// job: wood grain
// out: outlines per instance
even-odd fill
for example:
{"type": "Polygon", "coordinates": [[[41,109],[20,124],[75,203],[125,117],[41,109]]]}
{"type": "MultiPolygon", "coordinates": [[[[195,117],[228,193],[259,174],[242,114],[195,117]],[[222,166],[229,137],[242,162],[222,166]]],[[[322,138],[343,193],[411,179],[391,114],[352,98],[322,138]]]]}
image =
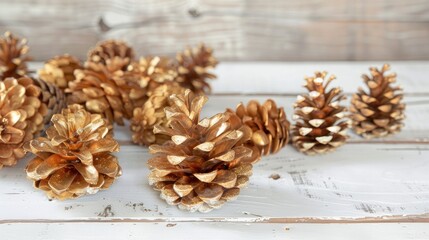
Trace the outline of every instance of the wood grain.
{"type": "Polygon", "coordinates": [[[215,48],[217,56],[222,60],[287,60],[291,61],[318,60],[429,60],[429,48],[426,43],[429,39],[429,2],[422,0],[410,0],[405,3],[399,0],[354,1],[350,0],[294,0],[290,1],[272,0],[268,2],[260,0],[247,1],[241,0],[223,1],[161,0],[122,1],[118,0],[74,1],[25,0],[12,2],[0,1],[0,31],[11,30],[29,39],[35,60],[45,60],[55,55],[67,52],[84,59],[88,48],[92,46],[99,40],[111,38],[121,38],[133,45],[139,54],[173,55],[185,46],[205,42],[215,48]]]}

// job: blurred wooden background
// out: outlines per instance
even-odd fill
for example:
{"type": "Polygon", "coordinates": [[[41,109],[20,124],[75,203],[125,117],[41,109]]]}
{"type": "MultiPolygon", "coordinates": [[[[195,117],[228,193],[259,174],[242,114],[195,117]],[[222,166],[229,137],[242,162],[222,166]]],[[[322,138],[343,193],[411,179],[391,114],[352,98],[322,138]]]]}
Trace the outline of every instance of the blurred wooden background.
{"type": "Polygon", "coordinates": [[[139,54],[173,55],[185,46],[204,42],[216,49],[216,55],[222,60],[244,61],[263,60],[303,61],[312,60],[429,60],[429,0],[423,0],[203,0],[36,0],[0,0],[0,31],[10,30],[29,39],[32,57],[36,60],[44,60],[54,55],[68,52],[81,58],[85,57],[87,49],[103,39],[116,38],[126,40],[135,47],[139,54]]]}

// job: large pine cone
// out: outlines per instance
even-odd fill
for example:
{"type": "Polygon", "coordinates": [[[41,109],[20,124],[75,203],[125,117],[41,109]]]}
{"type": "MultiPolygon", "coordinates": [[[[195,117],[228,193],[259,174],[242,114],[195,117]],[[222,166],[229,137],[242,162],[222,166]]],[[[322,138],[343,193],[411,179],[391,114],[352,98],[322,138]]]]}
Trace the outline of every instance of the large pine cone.
{"type": "Polygon", "coordinates": [[[166,141],[170,139],[170,137],[165,135],[160,134],[156,134],[152,131],[156,125],[167,126],[167,120],[164,108],[171,106],[169,99],[170,96],[174,94],[183,94],[186,90],[176,83],[172,82],[173,83],[162,85],[155,89],[152,94],[142,107],[138,107],[134,109],[133,116],[131,120],[131,129],[133,133],[132,138],[134,143],[142,145],[150,146],[152,144],[162,144],[166,141]]]}
{"type": "Polygon", "coordinates": [[[402,89],[398,86],[394,87],[390,85],[396,82],[396,74],[393,73],[385,75],[386,71],[390,70],[390,66],[386,63],[381,70],[373,67],[370,70],[372,76],[363,75],[364,82],[369,87],[369,92],[365,92],[362,88],[359,88],[358,93],[353,95],[350,110],[352,114],[353,126],[354,131],[366,138],[382,137],[399,132],[402,129],[403,125],[405,105],[402,101],[403,97],[402,89]]]}
{"type": "MultiPolygon", "coordinates": [[[[253,100],[248,103],[246,108],[241,102],[236,108],[235,112],[242,120],[242,122],[251,128],[253,133],[252,136],[251,141],[249,141],[249,147],[254,147],[254,152],[264,155],[272,154],[277,152],[287,144],[289,140],[289,132],[290,124],[286,117],[283,107],[279,108],[273,100],[269,99],[262,105],[258,102],[253,100]]],[[[259,160],[261,157],[255,157],[255,160],[259,160]]],[[[234,112],[233,110],[229,109],[227,111],[234,112]]]]}
{"type": "Polygon", "coordinates": [[[0,80],[0,169],[4,166],[11,166],[16,164],[18,160],[25,156],[25,152],[22,145],[27,141],[32,139],[37,132],[40,126],[43,125],[43,117],[39,111],[41,104],[39,99],[40,89],[25,78],[17,80],[13,78],[8,78],[1,82],[0,80]]]}
{"type": "Polygon", "coordinates": [[[25,39],[20,40],[20,39],[14,36],[10,32],[6,32],[3,38],[0,38],[0,80],[10,77],[18,78],[24,76],[27,72],[27,61],[31,59],[26,56],[29,49],[27,45],[27,40],[25,39]]]}
{"type": "Polygon", "coordinates": [[[149,181],[155,190],[161,191],[161,198],[165,199],[170,205],[178,205],[179,208],[191,211],[207,212],[220,207],[226,202],[234,199],[238,196],[240,189],[247,184],[252,173],[252,164],[240,161],[245,157],[252,155],[252,150],[242,144],[251,138],[251,129],[241,123],[240,119],[232,113],[221,113],[209,118],[199,120],[199,114],[204,104],[208,99],[204,96],[194,96],[189,89],[184,95],[173,95],[171,99],[174,105],[165,109],[170,127],[156,126],[154,132],[171,136],[170,140],[161,145],[152,145],[149,149],[155,156],[148,161],[151,170],[149,181]]]}
{"type": "Polygon", "coordinates": [[[135,54],[133,49],[126,43],[122,41],[116,40],[107,40],[98,43],[95,47],[88,52],[88,61],[96,62],[97,63],[101,63],[105,65],[107,64],[107,60],[112,59],[117,57],[125,60],[125,64],[122,66],[122,70],[126,70],[128,64],[130,64],[134,59],[135,54]]]}
{"type": "Polygon", "coordinates": [[[213,50],[202,44],[195,48],[187,48],[182,52],[178,53],[176,57],[178,65],[177,70],[179,74],[177,81],[185,88],[189,89],[198,94],[210,93],[211,89],[210,84],[205,80],[210,79],[215,79],[217,76],[210,72],[216,66],[218,62],[213,55],[213,50]]]}
{"type": "MultiPolygon", "coordinates": [[[[127,81],[125,77],[126,73],[121,68],[121,64],[115,64],[115,61],[107,60],[106,65],[100,63],[90,62],[85,62],[85,69],[75,71],[76,80],[69,82],[69,88],[66,89],[66,93],[70,93],[69,99],[69,103],[74,103],[83,104],[88,111],[92,113],[100,114],[107,118],[111,123],[115,122],[121,125],[124,125],[124,119],[131,119],[134,107],[132,101],[133,97],[137,98],[143,96],[145,93],[137,86],[133,87],[133,81],[127,81]]],[[[116,60],[121,61],[117,57],[116,60]]]]}
{"type": "Polygon", "coordinates": [[[38,71],[39,78],[47,82],[52,83],[58,87],[63,90],[68,87],[68,82],[69,82],[75,79],[74,72],[77,69],[82,69],[83,67],[78,59],[72,56],[65,54],[66,55],[57,56],[49,60],[45,63],[43,68],[38,71]]]}
{"type": "Polygon", "coordinates": [[[346,99],[340,88],[336,87],[328,90],[327,88],[330,82],[336,78],[333,74],[325,81],[326,72],[316,72],[314,77],[310,77],[306,78],[306,87],[310,94],[299,95],[295,104],[295,113],[294,118],[297,122],[293,128],[293,143],[298,150],[310,155],[329,152],[344,144],[348,137],[346,132],[349,127],[349,121],[346,117],[346,108],[340,105],[340,101],[346,99]]]}
{"type": "Polygon", "coordinates": [[[110,153],[119,151],[119,145],[108,132],[108,123],[101,115],[88,113],[82,106],[76,104],[70,106],[62,111],[62,114],[55,114],[52,119],[53,126],[49,127],[47,131],[47,138],[40,137],[31,141],[24,148],[37,156],[30,161],[26,168],[28,178],[34,181],[34,186],[39,189],[44,190],[50,199],[54,198],[62,200],[79,197],[86,194],[93,194],[102,189],[107,189],[122,172],[116,157],[110,153]]]}

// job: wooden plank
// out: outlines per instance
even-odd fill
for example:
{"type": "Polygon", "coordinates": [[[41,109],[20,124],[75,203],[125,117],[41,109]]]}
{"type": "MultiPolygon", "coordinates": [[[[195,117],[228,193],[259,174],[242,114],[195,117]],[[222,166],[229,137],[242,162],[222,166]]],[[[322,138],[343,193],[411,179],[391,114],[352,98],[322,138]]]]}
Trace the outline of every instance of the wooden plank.
{"type": "Polygon", "coordinates": [[[145,163],[150,157],[145,147],[122,145],[121,150],[117,155],[123,168],[123,175],[109,190],[74,200],[66,201],[48,201],[43,192],[31,188],[31,182],[25,179],[24,167],[29,158],[21,161],[16,167],[3,169],[0,173],[0,208],[3,209],[0,214],[1,223],[52,221],[123,221],[127,222],[138,221],[154,221],[158,222],[171,221],[275,222],[282,223],[307,222],[386,222],[411,221],[424,222],[429,221],[429,180],[427,176],[429,169],[429,149],[425,146],[420,146],[405,144],[388,145],[368,144],[347,144],[334,153],[310,157],[297,152],[289,146],[276,155],[266,157],[256,166],[248,188],[244,189],[236,201],[226,204],[223,208],[204,214],[184,212],[166,204],[148,184],[146,177],[149,173],[145,163]]]}
{"type": "Polygon", "coordinates": [[[59,1],[37,0],[37,5],[32,1],[6,2],[0,4],[0,14],[3,18],[0,24],[0,31],[11,30],[28,38],[31,44],[32,54],[36,60],[44,60],[58,54],[68,52],[83,59],[89,47],[94,45],[99,39],[118,38],[126,40],[135,47],[139,54],[173,55],[187,45],[193,45],[203,41],[215,48],[217,56],[223,60],[347,60],[428,60],[429,50],[426,43],[429,38],[429,5],[427,1],[415,0],[404,2],[398,0],[390,1],[377,0],[373,1],[308,0],[302,1],[297,0],[289,1],[274,0],[267,4],[262,0],[249,2],[244,0],[224,1],[195,1],[187,0],[173,1],[169,0],[121,1],[117,0],[99,1],[59,1]]]}
{"type": "Polygon", "coordinates": [[[354,240],[359,240],[363,239],[370,240],[387,239],[392,240],[421,239],[425,239],[429,238],[429,234],[427,230],[427,224],[411,224],[407,223],[395,224],[266,224],[232,223],[135,223],[131,224],[117,223],[73,223],[65,224],[59,223],[49,224],[45,223],[31,224],[4,224],[0,225],[0,230],[4,239],[14,239],[18,240],[25,239],[43,240],[50,239],[125,239],[133,240],[150,239],[168,239],[187,240],[204,238],[208,240],[213,239],[235,239],[239,240],[258,239],[271,239],[275,240],[279,239],[302,240],[312,239],[331,240],[341,240],[345,239],[354,240]]]}

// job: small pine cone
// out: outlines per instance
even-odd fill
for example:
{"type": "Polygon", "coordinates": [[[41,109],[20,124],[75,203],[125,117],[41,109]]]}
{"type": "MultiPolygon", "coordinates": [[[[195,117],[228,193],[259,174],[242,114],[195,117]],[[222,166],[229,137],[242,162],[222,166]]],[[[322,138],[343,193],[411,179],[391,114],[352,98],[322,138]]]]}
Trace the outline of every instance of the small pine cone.
{"type": "Polygon", "coordinates": [[[0,80],[7,79],[5,78],[12,77],[18,78],[27,74],[27,62],[31,58],[26,56],[29,49],[26,38],[21,40],[13,35],[9,32],[6,32],[3,38],[0,38],[0,80]]]}
{"type": "Polygon", "coordinates": [[[124,125],[123,118],[130,119],[132,116],[133,106],[131,98],[135,95],[143,95],[134,93],[142,90],[137,87],[133,88],[128,81],[125,80],[125,73],[121,69],[121,64],[116,64],[116,61],[122,61],[118,58],[117,58],[107,60],[106,65],[100,63],[90,62],[85,62],[85,68],[76,70],[75,72],[76,80],[69,82],[69,86],[65,91],[70,94],[68,100],[70,104],[76,103],[84,105],[87,111],[93,113],[100,114],[107,118],[111,123],[115,122],[120,125],[124,125]]]}
{"type": "Polygon", "coordinates": [[[349,127],[349,121],[346,117],[346,108],[340,105],[340,101],[346,98],[342,93],[341,89],[337,87],[327,90],[329,83],[337,77],[332,75],[325,81],[326,72],[316,72],[314,77],[310,77],[306,78],[306,87],[310,94],[299,95],[295,104],[295,113],[294,118],[296,122],[292,132],[293,136],[292,140],[295,147],[302,152],[311,155],[329,152],[344,144],[348,137],[346,132],[349,127]]]}
{"type": "Polygon", "coordinates": [[[63,110],[61,114],[55,114],[52,119],[53,125],[47,129],[47,138],[40,137],[31,141],[25,146],[26,150],[33,153],[37,156],[29,162],[26,168],[26,172],[29,179],[33,180],[35,188],[45,191],[50,199],[56,198],[62,200],[79,197],[88,194],[93,194],[102,189],[107,189],[121,173],[117,158],[110,153],[119,151],[119,145],[108,132],[108,122],[98,114],[90,114],[80,105],[74,104],[63,110]]]}
{"type": "Polygon", "coordinates": [[[386,71],[390,70],[390,66],[386,63],[381,70],[373,67],[370,70],[372,76],[363,75],[364,82],[369,87],[369,92],[365,92],[362,88],[359,88],[358,93],[353,95],[350,110],[352,114],[353,128],[356,133],[361,135],[366,138],[382,137],[399,132],[402,129],[403,125],[405,105],[402,101],[403,97],[402,88],[391,86],[391,84],[396,82],[396,73],[385,74],[386,71]]]}
{"type": "Polygon", "coordinates": [[[43,124],[43,116],[39,112],[41,103],[38,97],[40,93],[40,88],[32,84],[27,84],[26,78],[22,78],[19,80],[12,78],[8,78],[3,81],[0,81],[0,169],[4,166],[12,166],[16,164],[18,160],[25,156],[25,152],[23,145],[25,142],[31,140],[36,133],[38,126],[43,124]]]}
{"type": "Polygon", "coordinates": [[[198,94],[210,93],[211,89],[210,84],[205,80],[210,79],[215,79],[217,76],[210,72],[219,63],[213,55],[213,50],[202,44],[195,48],[187,48],[182,52],[178,53],[176,57],[178,65],[177,70],[179,74],[177,81],[185,88],[189,89],[198,94]]]}
{"type": "Polygon", "coordinates": [[[65,54],[66,55],[57,56],[49,60],[45,63],[43,68],[38,71],[39,78],[47,82],[52,83],[57,86],[62,90],[68,87],[68,82],[69,82],[75,79],[74,72],[77,69],[82,69],[83,67],[78,59],[72,56],[65,54]]]}
{"type": "Polygon", "coordinates": [[[199,115],[204,104],[208,98],[204,96],[195,96],[187,89],[184,95],[171,95],[172,106],[165,109],[169,123],[168,127],[156,125],[153,132],[170,136],[170,140],[161,145],[151,145],[149,149],[155,156],[147,161],[151,171],[149,178],[149,182],[156,190],[161,192],[160,196],[170,205],[176,205],[181,209],[192,211],[208,212],[215,208],[220,208],[225,202],[233,200],[238,196],[240,189],[247,184],[252,173],[252,164],[240,161],[244,158],[252,154],[252,150],[244,146],[244,142],[248,141],[251,136],[251,129],[241,123],[241,121],[235,114],[226,112],[200,120],[199,115]]]}
{"type": "Polygon", "coordinates": [[[153,133],[153,130],[156,125],[167,126],[167,120],[164,108],[172,106],[170,100],[169,102],[169,97],[174,94],[183,94],[186,90],[176,83],[172,82],[173,83],[161,85],[154,90],[152,94],[142,107],[136,107],[133,113],[133,117],[131,120],[131,129],[133,133],[132,138],[134,143],[149,146],[153,144],[162,144],[171,138],[169,136],[163,135],[153,133]]]}
{"type": "Polygon", "coordinates": [[[163,57],[157,57],[142,57],[138,62],[134,62],[129,65],[127,77],[131,78],[127,81],[135,82],[146,94],[143,96],[137,96],[133,98],[134,105],[137,107],[141,107],[156,88],[164,84],[173,82],[177,78],[177,73],[175,67],[170,59],[163,57]]]}
{"type": "MultiPolygon", "coordinates": [[[[253,100],[248,103],[246,108],[241,102],[236,108],[235,112],[240,119],[242,119],[242,122],[251,128],[253,133],[252,136],[251,141],[249,141],[249,147],[255,147],[257,153],[264,155],[272,154],[277,152],[287,144],[289,140],[289,134],[290,124],[286,117],[283,107],[279,108],[273,100],[269,99],[262,105],[258,102],[253,100]]],[[[255,158],[255,160],[259,160],[260,156],[255,158]]],[[[229,109],[227,111],[234,112],[233,110],[229,109]]]]}
{"type": "Polygon", "coordinates": [[[122,41],[116,40],[107,40],[98,43],[95,47],[88,52],[88,61],[96,62],[97,63],[101,63],[105,65],[107,64],[107,60],[117,57],[121,58],[126,60],[124,66],[123,64],[122,70],[126,70],[128,64],[132,62],[135,56],[134,51],[128,44],[122,41]]]}

